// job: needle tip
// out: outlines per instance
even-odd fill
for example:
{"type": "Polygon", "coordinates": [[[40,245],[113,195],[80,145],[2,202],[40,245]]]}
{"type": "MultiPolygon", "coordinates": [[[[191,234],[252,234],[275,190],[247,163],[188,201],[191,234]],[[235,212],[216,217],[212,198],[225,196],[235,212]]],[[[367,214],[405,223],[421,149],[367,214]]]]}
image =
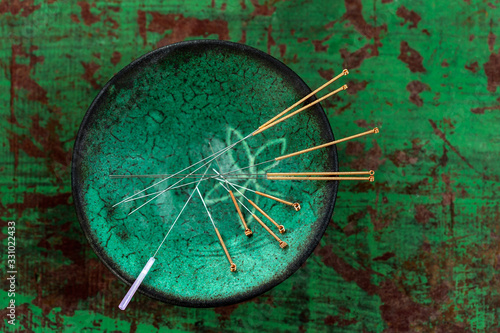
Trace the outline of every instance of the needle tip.
{"type": "Polygon", "coordinates": [[[346,69],[344,69],[343,72],[344,75],[348,75],[349,73],[350,72],[346,69]]]}
{"type": "Polygon", "coordinates": [[[343,87],[343,90],[345,90],[349,87],[347,85],[343,85],[342,89],[343,87]]]}
{"type": "Polygon", "coordinates": [[[373,131],[375,134],[379,133],[379,128],[377,127],[376,126],[373,130],[373,131]]]}

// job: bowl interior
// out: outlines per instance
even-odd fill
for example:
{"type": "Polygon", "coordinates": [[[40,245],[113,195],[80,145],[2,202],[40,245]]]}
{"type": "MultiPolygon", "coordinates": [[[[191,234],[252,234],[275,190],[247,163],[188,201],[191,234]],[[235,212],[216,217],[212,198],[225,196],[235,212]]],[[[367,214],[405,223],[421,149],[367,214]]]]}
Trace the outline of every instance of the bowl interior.
{"type": "MultiPolygon", "coordinates": [[[[299,77],[279,61],[255,49],[239,44],[216,41],[194,41],[175,44],[152,52],[132,63],[111,79],[91,105],[81,126],[75,146],[73,162],[73,188],[77,212],[84,231],[97,254],[122,280],[132,283],[159,245],[194,188],[192,185],[165,192],[133,214],[127,215],[153,196],[112,207],[125,198],[159,182],[162,178],[131,178],[113,179],[110,175],[153,175],[174,173],[227,146],[245,137],[275,115],[311,91],[299,77]]],[[[229,264],[197,192],[193,197],[157,255],[157,260],[139,290],[159,300],[185,306],[215,306],[236,303],[260,294],[286,279],[304,262],[318,243],[332,215],[337,189],[337,182],[291,181],[271,181],[257,178],[266,172],[307,171],[337,171],[338,167],[335,146],[278,162],[272,162],[238,172],[252,175],[251,179],[230,179],[233,183],[293,202],[299,201],[302,207],[298,213],[291,207],[240,189],[242,193],[258,205],[288,231],[281,235],[276,228],[233,190],[248,208],[262,219],[289,246],[285,249],[241,207],[244,216],[254,235],[247,238],[228,193],[214,180],[201,182],[199,187],[238,271],[230,273],[229,264]]],[[[207,172],[235,170],[333,140],[330,126],[320,104],[264,132],[243,141],[212,163],[207,172]]],[[[149,194],[163,190],[181,179],[171,178],[156,185],[141,194],[149,194]]],[[[201,163],[185,172],[203,173],[208,168],[201,163]]]]}

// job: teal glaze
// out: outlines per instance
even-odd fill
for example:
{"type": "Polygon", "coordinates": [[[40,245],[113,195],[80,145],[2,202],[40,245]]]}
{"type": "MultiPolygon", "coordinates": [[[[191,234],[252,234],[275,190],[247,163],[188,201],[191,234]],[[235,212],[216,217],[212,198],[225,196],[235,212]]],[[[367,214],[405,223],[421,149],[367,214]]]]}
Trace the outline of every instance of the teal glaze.
{"type": "MultiPolygon", "coordinates": [[[[302,97],[308,90],[299,79],[247,48],[235,44],[201,42],[182,44],[155,52],[133,63],[113,79],[93,103],[82,125],[75,148],[73,180],[77,208],[82,225],[93,247],[107,265],[121,278],[131,284],[162,240],[195,185],[167,192],[134,214],[127,215],[146,200],[141,200],[112,207],[116,203],[154,183],[160,179],[110,179],[111,174],[156,174],[173,173],[211,154],[209,141],[217,151],[253,132],[260,125],[302,97]]],[[[199,197],[195,194],[157,256],[157,260],[139,290],[162,301],[191,306],[212,306],[237,302],[255,296],[282,281],[300,267],[320,239],[331,216],[336,192],[336,184],[332,182],[247,180],[234,181],[241,185],[268,193],[293,202],[300,201],[302,208],[298,213],[291,207],[248,192],[244,193],[287,229],[286,234],[279,234],[277,228],[256,212],[280,238],[289,244],[285,250],[241,207],[254,236],[246,237],[229,195],[215,180],[200,183],[201,191],[237,268],[237,273],[230,273],[228,262],[199,197]]],[[[219,158],[211,167],[224,171],[240,168],[333,140],[330,127],[321,108],[316,107],[294,117],[263,133],[250,138],[219,158]]],[[[322,171],[337,170],[333,147],[243,171],[253,173],[318,170],[322,171]]],[[[150,193],[165,189],[179,179],[171,179],[145,192],[150,193]]],[[[207,167],[203,167],[195,173],[203,173],[207,167]]]]}

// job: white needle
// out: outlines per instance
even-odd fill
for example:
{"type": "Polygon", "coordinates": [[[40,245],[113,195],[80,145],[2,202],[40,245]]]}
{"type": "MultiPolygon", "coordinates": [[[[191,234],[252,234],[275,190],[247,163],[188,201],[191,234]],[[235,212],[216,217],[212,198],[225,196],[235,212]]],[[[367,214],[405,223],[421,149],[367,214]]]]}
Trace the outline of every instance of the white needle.
{"type": "MultiPolygon", "coordinates": [[[[120,310],[125,310],[128,305],[139,287],[151,268],[154,263],[156,259],[156,255],[164,243],[173,228],[191,199],[196,190],[198,190],[198,187],[201,180],[199,180],[195,188],[192,192],[179,213],[169,230],[154,254],[149,260],[125,296],[119,306],[120,310]]],[[[210,167],[210,166],[205,170],[205,174],[210,167]]]]}

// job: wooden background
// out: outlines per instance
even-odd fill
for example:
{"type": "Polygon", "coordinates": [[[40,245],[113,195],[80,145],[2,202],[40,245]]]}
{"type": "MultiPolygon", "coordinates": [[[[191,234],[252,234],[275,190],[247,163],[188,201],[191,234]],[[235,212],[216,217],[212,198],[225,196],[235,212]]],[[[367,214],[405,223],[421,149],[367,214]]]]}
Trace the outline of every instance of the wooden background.
{"type": "Polygon", "coordinates": [[[500,86],[500,1],[400,1],[394,0],[296,1],[230,0],[115,1],[1,0],[0,5],[0,80],[1,132],[0,197],[2,265],[6,260],[7,220],[17,221],[17,323],[14,328],[6,323],[7,281],[2,278],[0,331],[35,332],[164,332],[168,331],[283,332],[497,332],[499,328],[500,287],[499,134],[500,86]],[[245,43],[275,56],[296,71],[311,87],[317,87],[344,68],[349,68],[348,90],[323,104],[335,134],[339,138],[378,126],[380,135],[338,146],[341,169],[376,169],[378,178],[375,184],[342,183],[332,222],[320,245],[302,268],[290,278],[266,294],[242,304],[214,309],[194,309],[169,306],[138,294],[125,313],[116,307],[128,288],[102,265],[90,248],[77,222],[72,201],[70,178],[71,155],[77,130],[88,106],[108,79],[132,60],[156,48],[181,40],[212,38],[245,43]]]}

